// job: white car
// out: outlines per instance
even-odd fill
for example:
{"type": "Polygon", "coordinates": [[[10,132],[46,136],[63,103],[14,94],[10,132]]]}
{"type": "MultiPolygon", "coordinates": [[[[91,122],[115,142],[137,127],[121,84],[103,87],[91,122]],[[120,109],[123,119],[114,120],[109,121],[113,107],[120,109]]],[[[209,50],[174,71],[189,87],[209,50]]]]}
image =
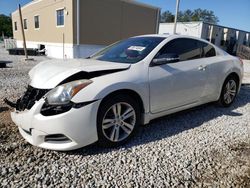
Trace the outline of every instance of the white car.
{"type": "Polygon", "coordinates": [[[210,102],[216,101],[223,106],[227,107],[232,104],[240,88],[243,75],[243,65],[241,60],[228,54],[207,41],[192,37],[177,35],[146,35],[131,38],[116,43],[104,49],[87,59],[61,60],[53,60],[42,62],[32,69],[29,74],[31,81],[23,97],[17,101],[15,111],[11,113],[12,119],[19,128],[20,133],[29,143],[43,148],[55,150],[73,150],[97,142],[103,146],[112,147],[120,145],[127,141],[136,131],[140,124],[147,124],[153,119],[210,102]]]}

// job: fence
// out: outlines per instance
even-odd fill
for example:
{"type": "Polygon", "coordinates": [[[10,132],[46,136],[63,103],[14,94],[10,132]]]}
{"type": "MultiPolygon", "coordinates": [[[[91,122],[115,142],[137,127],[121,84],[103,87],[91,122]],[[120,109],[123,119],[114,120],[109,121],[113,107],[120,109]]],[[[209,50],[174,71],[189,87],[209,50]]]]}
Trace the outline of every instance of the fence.
{"type": "Polygon", "coordinates": [[[250,48],[246,46],[242,45],[239,45],[237,51],[237,56],[241,57],[239,58],[250,60],[250,48]]]}
{"type": "Polygon", "coordinates": [[[6,50],[16,48],[17,44],[16,46],[16,40],[14,39],[4,39],[4,45],[6,50]]]}

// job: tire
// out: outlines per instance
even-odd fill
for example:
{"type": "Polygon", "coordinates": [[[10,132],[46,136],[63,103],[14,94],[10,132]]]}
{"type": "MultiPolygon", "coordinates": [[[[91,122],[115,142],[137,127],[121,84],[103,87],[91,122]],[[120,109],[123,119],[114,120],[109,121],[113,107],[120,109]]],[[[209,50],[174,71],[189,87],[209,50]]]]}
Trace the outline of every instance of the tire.
{"type": "Polygon", "coordinates": [[[116,147],[121,145],[128,141],[135,133],[139,126],[141,118],[140,107],[133,98],[125,95],[116,95],[103,100],[98,111],[97,120],[98,144],[104,147],[116,147]]]}
{"type": "Polygon", "coordinates": [[[231,106],[231,105],[234,101],[237,95],[238,90],[239,86],[239,82],[237,78],[234,76],[229,76],[225,81],[223,85],[220,97],[218,101],[218,104],[223,107],[227,107],[231,106]]]}

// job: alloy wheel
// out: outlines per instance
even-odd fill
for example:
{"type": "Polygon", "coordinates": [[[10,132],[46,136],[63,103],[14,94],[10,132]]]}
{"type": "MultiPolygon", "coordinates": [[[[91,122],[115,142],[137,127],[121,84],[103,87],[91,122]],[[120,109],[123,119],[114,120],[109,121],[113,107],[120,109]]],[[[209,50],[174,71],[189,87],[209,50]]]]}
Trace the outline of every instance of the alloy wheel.
{"type": "Polygon", "coordinates": [[[135,127],[136,121],[136,114],[135,110],[130,104],[123,102],[119,102],[110,107],[105,114],[103,119],[102,122],[102,130],[105,137],[109,140],[113,142],[118,142],[122,141],[128,137],[132,132],[135,127]]]}
{"type": "Polygon", "coordinates": [[[232,102],[234,99],[236,95],[237,91],[237,85],[235,81],[236,80],[229,80],[225,86],[224,95],[224,102],[227,104],[233,103],[232,102]]]}

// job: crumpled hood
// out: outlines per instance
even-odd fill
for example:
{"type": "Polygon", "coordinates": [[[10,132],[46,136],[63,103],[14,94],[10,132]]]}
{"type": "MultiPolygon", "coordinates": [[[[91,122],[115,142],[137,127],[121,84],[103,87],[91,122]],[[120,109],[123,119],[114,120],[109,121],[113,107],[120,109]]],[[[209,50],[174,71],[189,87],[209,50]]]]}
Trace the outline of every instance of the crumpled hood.
{"type": "Polygon", "coordinates": [[[30,85],[33,87],[43,89],[49,89],[53,88],[67,78],[75,74],[83,71],[88,73],[93,72],[112,70],[124,70],[129,68],[130,64],[117,63],[100,61],[99,60],[81,59],[73,59],[69,60],[50,60],[42,62],[33,68],[29,73],[30,79],[31,77],[31,81],[30,85]]]}

